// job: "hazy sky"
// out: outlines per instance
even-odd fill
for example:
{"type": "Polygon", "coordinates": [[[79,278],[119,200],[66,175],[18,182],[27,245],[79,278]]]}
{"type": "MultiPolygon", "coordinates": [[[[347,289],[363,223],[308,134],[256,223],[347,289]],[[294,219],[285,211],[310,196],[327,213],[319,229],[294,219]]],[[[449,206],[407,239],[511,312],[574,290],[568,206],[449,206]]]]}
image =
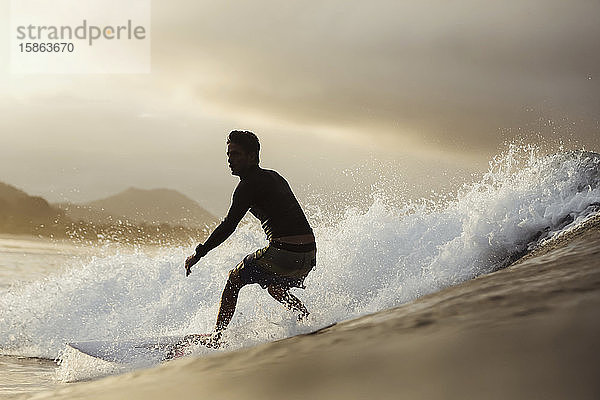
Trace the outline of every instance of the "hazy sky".
{"type": "MultiPolygon", "coordinates": [[[[224,138],[231,129],[255,130],[263,144],[262,165],[279,170],[305,193],[357,182],[367,185],[383,173],[411,187],[425,181],[439,187],[447,178],[482,169],[505,141],[524,136],[528,142],[563,139],[568,145],[600,150],[600,2],[596,1],[367,1],[332,0],[304,1],[259,0],[240,2],[183,0],[152,2],[152,74],[129,75],[10,75],[7,57],[0,57],[0,180],[55,201],[84,201],[106,196],[132,186],[145,188],[166,187],[180,190],[218,214],[224,212],[236,181],[225,166],[224,138]]],[[[9,0],[0,0],[0,27],[9,24],[9,0]]],[[[6,29],[0,39],[0,54],[9,54],[6,29]]]]}

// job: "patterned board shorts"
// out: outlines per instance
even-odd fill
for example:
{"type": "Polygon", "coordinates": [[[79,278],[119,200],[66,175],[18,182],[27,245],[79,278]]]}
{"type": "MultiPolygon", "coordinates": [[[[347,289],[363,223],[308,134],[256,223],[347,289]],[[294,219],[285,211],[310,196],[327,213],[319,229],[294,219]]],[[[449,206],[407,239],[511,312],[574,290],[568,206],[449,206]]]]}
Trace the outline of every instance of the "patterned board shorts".
{"type": "Polygon", "coordinates": [[[278,286],[286,288],[296,287],[304,289],[304,281],[306,277],[316,264],[316,248],[308,251],[299,252],[282,249],[270,245],[246,256],[243,261],[232,271],[238,273],[243,283],[248,284],[256,283],[260,284],[262,288],[266,288],[270,286],[278,286]]]}

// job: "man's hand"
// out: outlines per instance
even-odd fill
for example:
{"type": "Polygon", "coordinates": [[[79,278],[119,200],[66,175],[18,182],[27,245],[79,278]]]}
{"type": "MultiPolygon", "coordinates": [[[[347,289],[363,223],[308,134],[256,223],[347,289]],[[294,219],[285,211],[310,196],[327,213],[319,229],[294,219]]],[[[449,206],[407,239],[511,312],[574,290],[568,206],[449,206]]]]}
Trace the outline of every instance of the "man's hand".
{"type": "Polygon", "coordinates": [[[204,247],[203,244],[199,244],[196,248],[195,254],[187,258],[185,262],[186,276],[186,277],[190,275],[192,266],[196,264],[207,252],[204,247]]]}
{"type": "Polygon", "coordinates": [[[195,254],[187,258],[185,262],[186,276],[186,277],[190,275],[192,266],[196,264],[200,259],[201,257],[198,256],[196,252],[195,254]]]}

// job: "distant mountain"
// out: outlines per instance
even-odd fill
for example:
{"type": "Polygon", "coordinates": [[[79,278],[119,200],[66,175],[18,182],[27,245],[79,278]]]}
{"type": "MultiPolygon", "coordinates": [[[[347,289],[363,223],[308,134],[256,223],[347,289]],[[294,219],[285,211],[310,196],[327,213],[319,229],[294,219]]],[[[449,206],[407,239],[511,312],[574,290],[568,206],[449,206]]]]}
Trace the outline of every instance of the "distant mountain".
{"type": "Polygon", "coordinates": [[[17,201],[24,198],[29,197],[25,192],[11,185],[0,182],[0,199],[13,202],[13,201],[17,201]]]}
{"type": "Polygon", "coordinates": [[[141,244],[168,246],[194,243],[206,237],[207,233],[205,226],[215,221],[214,217],[195,202],[181,194],[171,190],[148,190],[130,189],[117,195],[83,205],[64,204],[52,205],[41,197],[29,195],[16,187],[0,182],[0,233],[32,235],[49,238],[66,238],[89,244],[100,242],[134,245],[141,244]]]}
{"type": "Polygon", "coordinates": [[[74,221],[84,221],[96,225],[109,225],[119,221],[120,220],[124,220],[127,218],[120,216],[111,214],[107,212],[88,205],[75,204],[69,203],[55,203],[54,206],[64,211],[69,218],[74,221]]]}
{"type": "Polygon", "coordinates": [[[65,219],[65,212],[52,206],[44,199],[38,196],[31,196],[16,187],[0,182],[0,229],[3,231],[8,231],[16,233],[29,231],[31,226],[47,225],[49,226],[63,223],[65,219]]]}
{"type": "Polygon", "coordinates": [[[182,226],[192,228],[199,228],[217,221],[215,217],[193,200],[175,190],[165,189],[155,189],[149,190],[130,188],[121,193],[99,200],[80,205],[66,204],[57,205],[66,212],[68,217],[74,220],[81,220],[96,223],[113,223],[124,220],[134,223],[159,224],[168,224],[172,226],[182,226]]]}

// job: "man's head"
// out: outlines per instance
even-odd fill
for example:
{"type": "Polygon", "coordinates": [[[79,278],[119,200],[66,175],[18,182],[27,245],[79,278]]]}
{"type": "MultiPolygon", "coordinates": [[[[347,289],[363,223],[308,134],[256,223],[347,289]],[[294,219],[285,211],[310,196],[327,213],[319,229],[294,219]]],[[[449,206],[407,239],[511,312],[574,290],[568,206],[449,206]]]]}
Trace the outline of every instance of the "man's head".
{"type": "Polygon", "coordinates": [[[258,165],[259,159],[260,144],[256,135],[249,131],[241,131],[235,130],[230,132],[227,139],[227,151],[228,163],[233,175],[239,175],[244,173],[249,168],[258,165]]]}

